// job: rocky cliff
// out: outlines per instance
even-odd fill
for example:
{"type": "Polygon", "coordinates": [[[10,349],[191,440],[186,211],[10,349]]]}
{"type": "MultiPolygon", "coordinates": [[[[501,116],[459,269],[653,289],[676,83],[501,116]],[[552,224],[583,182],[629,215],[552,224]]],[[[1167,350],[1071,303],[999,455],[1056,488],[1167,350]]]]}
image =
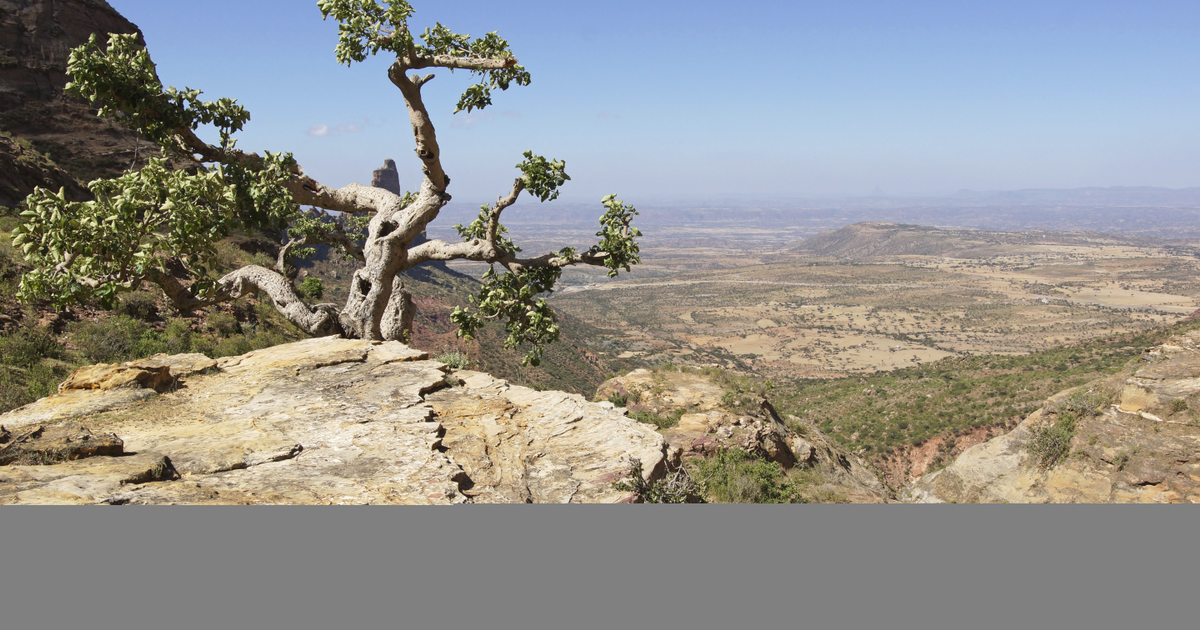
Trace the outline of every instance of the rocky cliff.
{"type": "Polygon", "coordinates": [[[1055,395],[1011,432],[967,449],[948,467],[923,476],[903,492],[903,499],[910,502],[1133,503],[1200,502],[1200,330],[1175,336],[1165,343],[1144,352],[1140,360],[1119,375],[1055,395]]]}
{"type": "Polygon", "coordinates": [[[631,456],[643,462],[647,481],[665,472],[666,442],[654,429],[576,395],[522,388],[477,372],[454,371],[401,343],[318,338],[212,361],[201,355],[160,356],[121,365],[101,365],[78,369],[55,394],[0,417],[0,503],[109,504],[441,504],[475,502],[622,502],[635,497],[612,489],[612,482],[626,476],[631,456]]]}
{"type": "Polygon", "coordinates": [[[64,95],[62,91],[67,82],[66,63],[71,49],[85,43],[93,33],[106,40],[108,33],[133,33],[141,40],[141,31],[102,0],[0,0],[0,131],[9,135],[9,141],[20,138],[53,163],[42,169],[31,159],[20,160],[20,152],[0,141],[0,205],[14,206],[35,186],[65,187],[73,199],[87,199],[87,192],[69,179],[84,183],[98,177],[113,177],[156,149],[148,143],[141,142],[128,130],[95,116],[95,111],[82,101],[64,95]]]}
{"type": "Polygon", "coordinates": [[[639,369],[607,381],[598,388],[596,398],[625,404],[634,414],[648,413],[658,418],[678,418],[678,422],[661,431],[668,445],[668,467],[678,466],[688,459],[701,459],[713,456],[723,449],[742,449],[764,460],[776,462],[786,470],[807,471],[812,479],[809,501],[836,496],[855,503],[874,503],[886,501],[886,489],[875,474],[853,455],[843,450],[814,427],[797,421],[790,426],[782,420],[766,398],[724,386],[712,376],[699,372],[639,369]]]}

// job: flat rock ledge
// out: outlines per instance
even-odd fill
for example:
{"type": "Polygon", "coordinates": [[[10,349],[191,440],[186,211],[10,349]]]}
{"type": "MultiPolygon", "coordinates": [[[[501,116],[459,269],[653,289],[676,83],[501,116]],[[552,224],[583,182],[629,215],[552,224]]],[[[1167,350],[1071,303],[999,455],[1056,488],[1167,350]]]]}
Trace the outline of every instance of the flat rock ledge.
{"type": "Polygon", "coordinates": [[[199,355],[157,356],[116,366],[88,366],[71,375],[59,393],[0,416],[0,504],[445,504],[468,503],[612,503],[633,501],[632,495],[614,490],[611,483],[627,476],[631,457],[639,458],[649,481],[665,473],[667,449],[662,435],[616,411],[572,394],[536,391],[476,372],[455,371],[398,342],[373,342],[329,337],[283,345],[214,361],[199,355]]]}

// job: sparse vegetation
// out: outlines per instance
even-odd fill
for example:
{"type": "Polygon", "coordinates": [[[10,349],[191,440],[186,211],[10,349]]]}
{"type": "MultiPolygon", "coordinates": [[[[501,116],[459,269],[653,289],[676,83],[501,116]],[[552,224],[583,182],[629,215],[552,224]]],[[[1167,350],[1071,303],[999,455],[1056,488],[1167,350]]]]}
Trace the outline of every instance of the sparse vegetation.
{"type": "Polygon", "coordinates": [[[458,351],[453,351],[444,353],[436,357],[436,360],[454,369],[468,369],[470,366],[470,358],[465,354],[458,351]]]}
{"type": "Polygon", "coordinates": [[[1034,464],[1043,469],[1048,469],[1064,459],[1070,450],[1070,443],[1075,434],[1076,417],[1074,413],[1064,412],[1056,421],[1043,423],[1034,428],[1026,446],[1028,452],[1034,464]]]}
{"type": "Polygon", "coordinates": [[[629,474],[626,478],[613,483],[613,489],[634,493],[642,503],[666,504],[703,503],[703,486],[694,482],[685,466],[671,471],[663,478],[650,483],[645,482],[643,466],[639,458],[631,457],[629,474]]]}
{"type": "Polygon", "coordinates": [[[778,463],[762,459],[742,449],[733,448],[720,450],[714,456],[704,459],[693,460],[696,471],[695,476],[704,480],[703,486],[707,500],[714,503],[805,503],[816,502],[829,503],[844,502],[845,498],[833,491],[823,487],[824,479],[812,471],[797,469],[786,471],[778,463]]]}

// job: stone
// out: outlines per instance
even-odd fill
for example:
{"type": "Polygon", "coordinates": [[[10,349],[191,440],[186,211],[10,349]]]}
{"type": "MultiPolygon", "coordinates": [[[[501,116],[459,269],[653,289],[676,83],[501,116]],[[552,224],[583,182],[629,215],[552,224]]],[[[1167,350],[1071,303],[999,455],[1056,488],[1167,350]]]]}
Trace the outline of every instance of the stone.
{"type": "Polygon", "coordinates": [[[59,386],[58,392],[74,390],[108,390],[124,388],[139,388],[163,391],[174,381],[168,366],[140,367],[125,365],[98,364],[79,368],[72,372],[59,386]]]}
{"type": "Polygon", "coordinates": [[[666,445],[662,437],[652,428],[628,418],[613,409],[588,402],[580,396],[561,392],[542,392],[510,384],[482,373],[459,370],[456,375],[463,380],[463,387],[443,389],[428,398],[447,433],[442,442],[474,484],[464,491],[476,501],[558,503],[581,502],[619,502],[626,494],[612,489],[612,482],[625,476],[621,471],[631,456],[640,459],[647,479],[659,478],[665,473],[666,445]]]}
{"type": "Polygon", "coordinates": [[[39,426],[5,442],[0,449],[0,466],[15,464],[31,464],[54,463],[74,460],[95,456],[114,456],[124,454],[124,442],[114,434],[96,435],[86,428],[76,423],[68,422],[48,429],[39,426]]]}
{"type": "Polygon", "coordinates": [[[177,479],[178,475],[167,458],[160,454],[147,452],[123,457],[95,457],[51,465],[22,465],[0,468],[0,504],[76,504],[99,503],[128,486],[177,479]]]}
{"type": "Polygon", "coordinates": [[[321,337],[212,361],[193,356],[151,357],[138,368],[179,369],[184,376],[161,395],[148,388],[69,389],[0,417],[9,432],[9,444],[40,425],[45,433],[69,426],[120,439],[128,456],[91,455],[85,468],[71,461],[47,466],[0,466],[0,503],[219,504],[444,504],[474,502],[616,502],[627,494],[612,490],[612,482],[626,476],[630,457],[642,459],[649,479],[664,474],[667,448],[660,434],[614,411],[561,392],[537,392],[476,372],[456,371],[464,385],[449,389],[445,378],[448,367],[403,344],[321,337]],[[159,474],[133,474],[127,465],[150,462],[158,457],[159,474]],[[149,396],[113,405],[109,397],[118,392],[149,392],[149,396]],[[43,418],[30,429],[30,418],[43,418]]]}

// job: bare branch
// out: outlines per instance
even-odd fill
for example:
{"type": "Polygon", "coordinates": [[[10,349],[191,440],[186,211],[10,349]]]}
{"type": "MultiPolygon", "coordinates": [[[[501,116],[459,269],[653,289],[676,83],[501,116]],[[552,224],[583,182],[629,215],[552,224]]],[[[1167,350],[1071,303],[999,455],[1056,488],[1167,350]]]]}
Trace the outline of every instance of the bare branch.
{"type": "Polygon", "coordinates": [[[256,265],[249,265],[228,274],[220,279],[221,292],[233,299],[256,293],[264,293],[272,300],[274,307],[290,321],[309,334],[315,336],[324,336],[341,334],[342,330],[338,322],[338,311],[330,304],[321,304],[311,307],[303,302],[296,294],[291,282],[282,275],[272,270],[256,265]]]}
{"type": "Polygon", "coordinates": [[[515,66],[520,62],[514,58],[488,58],[458,57],[448,55],[420,56],[404,59],[407,68],[416,69],[435,67],[454,69],[481,70],[498,70],[515,66]]]}
{"type": "Polygon", "coordinates": [[[399,88],[403,95],[409,112],[410,120],[416,144],[415,152],[422,161],[424,174],[438,192],[444,192],[450,180],[444,172],[440,160],[440,149],[437,142],[435,130],[421,96],[420,87],[432,77],[418,78],[416,82],[404,75],[408,68],[428,66],[410,66],[403,59],[395,61],[388,71],[389,79],[399,88]]]}
{"type": "Polygon", "coordinates": [[[170,301],[173,307],[181,312],[185,313],[221,303],[231,301],[236,298],[220,292],[215,296],[209,299],[201,299],[196,297],[171,274],[158,269],[151,269],[144,275],[146,280],[158,285],[170,301]]]}

